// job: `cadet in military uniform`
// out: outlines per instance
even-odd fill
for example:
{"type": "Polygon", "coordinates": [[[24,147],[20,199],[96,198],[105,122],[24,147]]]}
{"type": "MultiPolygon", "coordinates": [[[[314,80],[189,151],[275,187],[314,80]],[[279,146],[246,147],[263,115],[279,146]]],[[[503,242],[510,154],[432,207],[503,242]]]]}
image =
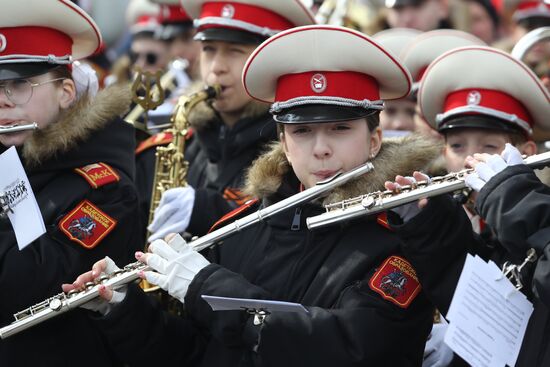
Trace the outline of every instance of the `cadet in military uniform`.
{"type": "MultiPolygon", "coordinates": [[[[0,153],[15,145],[23,164],[43,217],[47,232],[21,251],[18,248],[14,232],[8,219],[0,219],[0,284],[2,295],[0,305],[0,324],[5,325],[13,321],[13,314],[60,292],[62,283],[69,281],[107,254],[122,265],[132,261],[129,257],[139,243],[134,230],[139,224],[137,220],[137,192],[132,182],[134,172],[133,153],[134,147],[133,128],[120,120],[119,116],[126,110],[129,103],[128,90],[112,89],[102,91],[94,97],[87,95],[77,98],[77,87],[71,76],[72,60],[88,56],[98,49],[101,41],[99,30],[91,18],[70,1],[40,0],[21,1],[7,0],[2,2],[0,17],[0,126],[6,127],[36,122],[38,130],[0,134],[0,153]]],[[[91,327],[85,310],[79,310],[0,342],[0,365],[7,366],[116,365],[117,361],[96,330],[91,327]],[[84,340],[91,349],[82,351],[74,344],[76,340],[84,340]]]]}
{"type": "MultiPolygon", "coordinates": [[[[153,241],[148,254],[137,253],[136,257],[158,271],[141,274],[149,281],[160,286],[186,305],[187,317],[177,319],[160,312],[138,288],[129,287],[124,300],[97,322],[120,357],[133,365],[147,365],[160,358],[172,365],[229,366],[417,366],[421,363],[425,340],[431,328],[433,309],[422,292],[413,268],[400,252],[401,241],[386,227],[384,217],[363,219],[314,231],[307,230],[305,218],[325,211],[318,201],[288,209],[227,238],[205,258],[177,236],[171,240],[172,247],[162,240],[153,241]],[[272,312],[260,325],[254,324],[252,316],[243,311],[213,312],[201,295],[277,300],[302,303],[309,313],[272,312]]],[[[382,142],[378,115],[385,99],[400,98],[410,93],[411,79],[405,68],[377,43],[362,33],[339,27],[314,25],[290,29],[268,39],[249,57],[243,73],[244,87],[253,98],[272,103],[271,110],[281,132],[281,140],[255,162],[248,175],[248,190],[261,200],[260,206],[266,207],[314,186],[340,172],[348,171],[370,160],[375,170],[332,192],[323,202],[330,202],[373,190],[396,171],[409,172],[415,168],[401,158],[406,156],[416,165],[426,164],[438,150],[421,140],[410,139],[399,142],[382,142]]],[[[76,281],[76,285],[93,278],[108,262],[103,260],[76,281]]],[[[226,219],[231,220],[252,209],[250,204],[226,219]]],[[[102,296],[108,300],[112,292],[104,290],[102,296]]]]}
{"type": "MultiPolygon", "coordinates": [[[[246,59],[259,44],[271,35],[292,27],[314,23],[313,15],[297,0],[287,0],[275,2],[270,0],[240,0],[230,4],[207,0],[196,0],[183,2],[186,13],[197,20],[198,27],[195,39],[201,43],[200,64],[203,85],[221,84],[222,92],[211,104],[199,104],[189,118],[194,134],[184,158],[190,163],[187,187],[169,190],[164,194],[154,219],[149,228],[153,234],[150,240],[164,237],[167,233],[187,231],[193,235],[204,235],[220,217],[239,206],[249,199],[242,191],[245,171],[265,148],[265,144],[276,139],[275,127],[271,122],[267,104],[255,101],[246,94],[242,86],[241,75],[246,59]]],[[[153,164],[149,163],[143,170],[151,182],[154,174],[153,164]]],[[[152,163],[152,152],[141,152],[149,155],[152,163]]],[[[150,190],[142,196],[150,197],[150,190]]],[[[147,186],[142,184],[143,190],[147,191],[147,186]]]]}
{"type": "MultiPolygon", "coordinates": [[[[535,74],[523,63],[496,49],[478,46],[471,46],[448,51],[430,65],[423,79],[419,96],[419,103],[426,120],[446,136],[445,155],[450,171],[461,170],[472,158],[465,159],[475,153],[502,154],[506,164],[522,161],[518,150],[529,155],[537,150],[531,138],[534,126],[549,128],[548,117],[550,113],[550,95],[535,74]],[[511,154],[512,145],[516,146],[515,154],[511,154]]],[[[525,223],[526,218],[521,219],[505,210],[522,198],[521,192],[527,193],[518,180],[518,192],[513,192],[507,204],[490,209],[485,205],[492,193],[484,189],[475,202],[475,208],[470,207],[467,216],[461,205],[444,196],[429,199],[427,205],[415,215],[401,215],[406,223],[393,226],[405,243],[404,252],[418,271],[419,278],[428,295],[444,316],[447,312],[468,252],[492,260],[501,267],[506,260],[520,265],[526,257],[527,250],[532,246],[542,255],[548,240],[544,237],[528,244],[525,239],[536,232],[535,228],[503,227],[504,222],[516,224],[525,223]],[[484,219],[489,219],[496,227],[490,229],[484,219]],[[518,232],[513,237],[509,235],[511,229],[518,232]],[[509,240],[520,240],[513,247],[509,240]]],[[[549,339],[548,307],[543,304],[536,291],[531,291],[533,264],[523,268],[521,276],[525,286],[522,290],[535,306],[516,366],[547,366],[550,360],[548,352],[549,339]]],[[[465,182],[479,191],[484,183],[471,174],[465,182]]],[[[528,195],[541,204],[545,197],[534,192],[528,195]]],[[[398,184],[411,184],[410,179],[398,178],[398,184]]],[[[396,217],[390,215],[390,224],[400,223],[396,217]]],[[[392,190],[394,183],[388,183],[387,188],[392,190]]],[[[454,363],[462,366],[455,356],[454,363]]],[[[417,204],[412,202],[409,207],[415,208],[417,204]]],[[[541,234],[545,233],[542,223],[541,234]]]]}

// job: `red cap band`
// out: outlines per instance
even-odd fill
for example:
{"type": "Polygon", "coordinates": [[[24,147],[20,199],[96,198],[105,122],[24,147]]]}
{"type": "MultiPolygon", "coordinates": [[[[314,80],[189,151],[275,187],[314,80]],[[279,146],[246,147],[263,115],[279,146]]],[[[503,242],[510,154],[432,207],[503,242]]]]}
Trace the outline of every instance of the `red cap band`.
{"type": "Polygon", "coordinates": [[[44,56],[53,55],[57,57],[72,55],[72,48],[73,42],[70,36],[60,31],[45,27],[31,26],[20,27],[0,28],[0,35],[5,36],[0,45],[0,56],[21,55],[30,55],[26,57],[39,56],[44,56]]]}
{"type": "MultiPolygon", "coordinates": [[[[267,28],[271,30],[284,30],[294,27],[293,23],[276,13],[266,9],[252,5],[232,2],[208,2],[203,5],[199,19],[210,17],[217,17],[235,20],[251,24],[258,27],[267,28]]],[[[200,26],[199,30],[204,28],[215,27],[229,27],[224,24],[217,25],[209,24],[208,25],[200,26]]]]}
{"type": "Polygon", "coordinates": [[[541,7],[542,10],[544,6],[545,7],[550,10],[550,5],[545,3],[541,1],[523,1],[517,6],[516,11],[522,11],[540,7],[541,7]]]}
{"type": "Polygon", "coordinates": [[[515,115],[533,127],[533,122],[526,108],[516,99],[500,91],[481,89],[467,89],[450,93],[445,100],[444,108],[444,112],[446,112],[457,108],[475,105],[503,112],[508,114],[515,115]]]}
{"type": "Polygon", "coordinates": [[[279,77],[277,84],[275,101],[286,101],[294,98],[308,96],[321,96],[346,98],[356,100],[362,100],[367,99],[373,101],[380,99],[379,92],[379,87],[377,81],[372,77],[363,73],[346,71],[337,72],[331,71],[315,71],[293,74],[289,74],[279,77]]]}
{"type": "Polygon", "coordinates": [[[192,20],[187,14],[181,6],[177,5],[161,5],[160,11],[158,17],[158,21],[162,24],[184,22],[192,22],[192,20]]]}

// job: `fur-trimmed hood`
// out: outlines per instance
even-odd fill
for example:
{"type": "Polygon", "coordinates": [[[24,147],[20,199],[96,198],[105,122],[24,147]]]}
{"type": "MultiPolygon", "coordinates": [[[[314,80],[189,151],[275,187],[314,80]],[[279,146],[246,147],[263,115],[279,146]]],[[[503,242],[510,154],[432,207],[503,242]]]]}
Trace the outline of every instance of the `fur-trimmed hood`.
{"type": "Polygon", "coordinates": [[[103,128],[106,124],[114,119],[123,115],[129,109],[131,96],[129,87],[113,86],[99,92],[94,98],[83,96],[68,109],[62,112],[59,120],[45,128],[34,132],[22,147],[22,157],[29,167],[38,166],[44,162],[69,151],[87,139],[94,132],[103,128]]]}
{"type": "MultiPolygon", "coordinates": [[[[203,102],[196,105],[190,113],[188,118],[191,126],[195,131],[200,131],[208,127],[211,127],[213,123],[219,119],[219,118],[216,112],[208,102],[203,102]]],[[[255,118],[265,114],[269,111],[269,106],[271,105],[254,100],[248,103],[243,112],[241,119],[251,118],[255,118]]],[[[204,89],[204,82],[195,82],[186,90],[185,94],[191,94],[204,89]]]]}
{"type": "MultiPolygon", "coordinates": [[[[422,136],[413,134],[409,136],[401,138],[384,139],[379,153],[372,161],[374,170],[357,179],[336,188],[327,196],[323,200],[323,204],[331,203],[379,190],[384,190],[384,181],[393,180],[396,175],[411,175],[416,170],[423,171],[435,159],[441,154],[442,146],[422,136]]],[[[245,190],[248,194],[260,199],[264,199],[276,193],[282,185],[284,177],[288,175],[291,167],[287,160],[280,142],[275,142],[270,146],[270,150],[255,161],[247,173],[246,186],[245,190]]]]}

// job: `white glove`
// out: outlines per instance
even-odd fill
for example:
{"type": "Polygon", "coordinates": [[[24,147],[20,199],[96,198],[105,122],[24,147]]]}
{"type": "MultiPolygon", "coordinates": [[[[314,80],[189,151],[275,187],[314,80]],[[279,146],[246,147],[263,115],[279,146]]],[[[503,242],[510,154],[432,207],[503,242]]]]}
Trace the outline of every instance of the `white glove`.
{"type": "Polygon", "coordinates": [[[445,322],[441,324],[434,324],[430,335],[427,341],[424,352],[424,357],[422,367],[442,367],[449,366],[454,356],[452,349],[447,346],[444,341],[444,337],[448,326],[445,322]]]}
{"type": "Polygon", "coordinates": [[[507,143],[505,148],[501,155],[493,154],[485,162],[481,162],[475,165],[475,172],[467,176],[465,180],[466,185],[478,192],[482,189],[485,184],[494,176],[509,166],[524,164],[524,162],[520,152],[512,144],[507,143]]]}
{"type": "Polygon", "coordinates": [[[166,291],[172,296],[183,302],[189,286],[197,273],[211,263],[202,256],[202,255],[187,245],[181,236],[177,235],[170,241],[170,245],[163,240],[155,240],[149,247],[149,251],[153,252],[146,255],[146,263],[157,272],[150,271],[144,272],[145,279],[152,284],[157,285],[166,291]]]}
{"type": "Polygon", "coordinates": [[[155,210],[153,222],[147,227],[151,235],[148,239],[149,243],[157,239],[163,238],[170,233],[183,233],[187,228],[189,224],[195,199],[195,190],[190,186],[168,189],[162,196],[158,208],[155,210]]]}
{"type": "MultiPolygon", "coordinates": [[[[119,303],[123,301],[126,296],[127,290],[127,286],[123,286],[117,290],[113,290],[113,294],[111,300],[107,301],[100,297],[99,297],[80,306],[81,307],[93,311],[98,312],[104,316],[108,314],[111,310],[114,305],[119,303]]],[[[116,271],[120,269],[116,264],[110,257],[106,256],[105,259],[106,263],[106,267],[102,274],[103,275],[111,275],[116,271]]]]}

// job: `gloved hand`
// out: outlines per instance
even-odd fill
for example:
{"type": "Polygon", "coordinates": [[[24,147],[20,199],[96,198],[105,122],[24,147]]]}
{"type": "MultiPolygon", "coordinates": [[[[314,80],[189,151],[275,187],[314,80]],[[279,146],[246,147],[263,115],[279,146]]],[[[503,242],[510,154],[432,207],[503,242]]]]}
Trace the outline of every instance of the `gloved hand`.
{"type": "MultiPolygon", "coordinates": [[[[420,172],[414,172],[413,177],[409,176],[396,176],[395,182],[386,182],[385,186],[387,190],[399,191],[402,186],[409,185],[414,186],[419,181],[426,181],[431,182],[430,177],[420,172]]],[[[420,201],[408,203],[392,209],[391,210],[400,216],[404,223],[406,223],[416,216],[427,203],[427,199],[421,199],[420,201]]]]}
{"type": "Polygon", "coordinates": [[[448,326],[445,322],[440,324],[434,324],[430,335],[426,343],[422,367],[442,367],[449,366],[454,356],[452,349],[447,346],[444,342],[444,337],[448,326]]]}
{"type": "MultiPolygon", "coordinates": [[[[104,286],[100,286],[99,291],[99,297],[88,302],[80,306],[82,308],[101,313],[103,315],[107,315],[111,310],[114,305],[123,301],[126,295],[127,287],[123,286],[117,290],[112,290],[109,288],[104,286]]],[[[106,256],[105,258],[97,262],[93,265],[92,270],[83,274],[78,277],[73,284],[63,284],[62,288],[64,292],[68,292],[72,290],[82,290],[87,282],[92,282],[100,276],[103,275],[110,275],[120,269],[110,257],[106,256]]]]}
{"type": "Polygon", "coordinates": [[[163,238],[170,233],[183,233],[187,228],[189,224],[195,199],[195,190],[190,186],[168,189],[162,196],[158,208],[155,210],[153,222],[147,227],[151,235],[148,239],[149,243],[157,239],[163,238]]]}
{"type": "Polygon", "coordinates": [[[168,244],[163,240],[155,240],[149,247],[150,253],[145,254],[137,253],[136,258],[140,261],[148,265],[157,272],[150,271],[144,272],[142,276],[149,282],[160,287],[165,290],[172,296],[183,302],[189,286],[197,273],[211,263],[189,246],[186,243],[180,235],[175,235],[168,244]]]}
{"type": "Polygon", "coordinates": [[[72,76],[75,83],[76,88],[77,98],[79,98],[83,95],[87,93],[90,97],[94,97],[97,93],[99,89],[99,83],[98,79],[97,74],[93,68],[88,64],[84,62],[79,61],[75,61],[72,65],[72,76]]]}
{"type": "Polygon", "coordinates": [[[501,155],[474,154],[474,157],[470,157],[466,158],[467,165],[475,169],[475,173],[468,175],[465,180],[466,185],[478,192],[482,189],[485,184],[494,176],[509,166],[524,164],[524,162],[520,152],[511,144],[507,143],[501,155]]]}

